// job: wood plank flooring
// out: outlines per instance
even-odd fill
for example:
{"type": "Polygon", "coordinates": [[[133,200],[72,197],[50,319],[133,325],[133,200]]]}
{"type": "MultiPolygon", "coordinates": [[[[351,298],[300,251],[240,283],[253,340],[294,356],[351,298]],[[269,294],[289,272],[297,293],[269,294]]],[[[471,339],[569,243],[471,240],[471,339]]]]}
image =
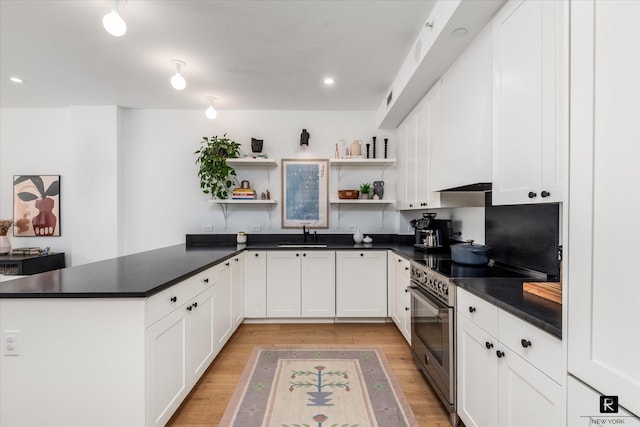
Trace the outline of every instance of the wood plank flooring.
{"type": "Polygon", "coordinates": [[[252,349],[256,346],[313,344],[322,345],[369,345],[378,346],[382,348],[397,379],[421,427],[450,427],[448,414],[420,372],[416,370],[411,354],[410,348],[394,324],[361,324],[340,323],[332,324],[242,324],[216,358],[167,425],[174,427],[209,427],[218,426],[230,398],[243,371],[252,349]]]}

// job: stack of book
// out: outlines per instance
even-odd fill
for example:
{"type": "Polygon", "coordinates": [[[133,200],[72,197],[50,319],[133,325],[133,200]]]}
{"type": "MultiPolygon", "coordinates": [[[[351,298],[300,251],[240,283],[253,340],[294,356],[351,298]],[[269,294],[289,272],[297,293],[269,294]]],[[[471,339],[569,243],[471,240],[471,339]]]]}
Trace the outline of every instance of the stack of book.
{"type": "Polygon", "coordinates": [[[12,255],[37,255],[41,253],[42,252],[42,248],[36,247],[24,247],[22,248],[16,248],[12,249],[12,255]]]}
{"type": "Polygon", "coordinates": [[[249,188],[235,188],[233,191],[232,195],[232,199],[235,200],[252,200],[256,199],[256,194],[254,190],[249,188]]]}

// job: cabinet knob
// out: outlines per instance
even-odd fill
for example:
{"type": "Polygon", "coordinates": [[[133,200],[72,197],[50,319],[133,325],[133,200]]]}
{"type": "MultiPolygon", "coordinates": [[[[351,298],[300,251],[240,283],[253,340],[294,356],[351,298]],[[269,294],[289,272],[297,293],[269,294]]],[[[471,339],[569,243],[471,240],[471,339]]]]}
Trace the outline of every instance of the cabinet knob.
{"type": "Polygon", "coordinates": [[[541,192],[541,197],[545,198],[550,196],[550,192],[544,191],[541,192]]]}
{"type": "Polygon", "coordinates": [[[231,264],[227,262],[226,264],[225,262],[225,266],[229,266],[231,264]]]}
{"type": "Polygon", "coordinates": [[[471,306],[470,305],[468,309],[470,313],[472,313],[476,312],[476,308],[471,306]]]}
{"type": "Polygon", "coordinates": [[[488,349],[489,349],[493,348],[493,344],[490,342],[486,341],[485,343],[485,347],[488,349]]]}
{"type": "Polygon", "coordinates": [[[178,297],[174,296],[170,298],[170,301],[175,303],[176,301],[177,303],[177,298],[178,297]]]}
{"type": "Polygon", "coordinates": [[[404,289],[405,293],[408,293],[409,292],[407,288],[404,289]]]}
{"type": "Polygon", "coordinates": [[[409,269],[409,267],[405,267],[405,271],[408,271],[409,269]]]}
{"type": "Polygon", "coordinates": [[[238,262],[239,262],[239,258],[235,258],[235,261],[238,262]]]}
{"type": "Polygon", "coordinates": [[[257,253],[256,252],[254,256],[257,257],[260,255],[257,253]]]}
{"type": "Polygon", "coordinates": [[[413,207],[413,205],[411,204],[409,204],[409,207],[413,207]]]}
{"type": "Polygon", "coordinates": [[[362,257],[365,255],[362,253],[360,253],[360,256],[362,257]]]}
{"type": "Polygon", "coordinates": [[[296,257],[299,257],[299,253],[296,253],[296,257]]]}
{"type": "Polygon", "coordinates": [[[403,261],[400,259],[396,260],[400,263],[403,261]]]}
{"type": "Polygon", "coordinates": [[[303,257],[306,257],[307,254],[305,253],[303,253],[303,257]]]}
{"type": "Polygon", "coordinates": [[[497,350],[496,352],[496,356],[499,358],[501,358],[505,356],[505,353],[503,351],[497,350]]]}
{"type": "Polygon", "coordinates": [[[206,278],[202,281],[205,283],[209,283],[209,278],[206,278]]]}
{"type": "Polygon", "coordinates": [[[531,199],[537,197],[537,193],[533,192],[529,192],[528,195],[529,198],[531,199]]]}
{"type": "Polygon", "coordinates": [[[405,311],[409,311],[411,309],[409,307],[405,307],[405,311]]]}
{"type": "Polygon", "coordinates": [[[531,341],[526,339],[522,339],[521,342],[521,344],[523,348],[527,348],[531,346],[532,345],[531,341]]]}
{"type": "Polygon", "coordinates": [[[193,307],[191,305],[187,307],[186,306],[187,311],[192,311],[193,307]]]}
{"type": "Polygon", "coordinates": [[[195,303],[194,301],[193,306],[195,309],[198,305],[198,303],[196,302],[195,303]]]}

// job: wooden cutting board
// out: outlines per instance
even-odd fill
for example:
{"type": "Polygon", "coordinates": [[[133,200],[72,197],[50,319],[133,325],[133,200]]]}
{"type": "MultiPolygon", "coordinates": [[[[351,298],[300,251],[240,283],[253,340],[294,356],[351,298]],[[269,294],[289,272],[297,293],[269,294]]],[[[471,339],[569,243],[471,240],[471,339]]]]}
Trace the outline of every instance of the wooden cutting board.
{"type": "Polygon", "coordinates": [[[549,300],[557,303],[562,305],[562,284],[559,282],[523,282],[523,290],[549,300]]]}

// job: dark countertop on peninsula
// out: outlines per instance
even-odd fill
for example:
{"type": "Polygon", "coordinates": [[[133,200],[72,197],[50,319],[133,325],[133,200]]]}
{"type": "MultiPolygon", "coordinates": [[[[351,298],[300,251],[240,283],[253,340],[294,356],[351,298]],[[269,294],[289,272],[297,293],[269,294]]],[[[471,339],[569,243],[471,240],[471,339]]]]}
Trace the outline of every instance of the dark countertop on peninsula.
{"type": "Polygon", "coordinates": [[[522,287],[523,279],[503,278],[467,278],[454,280],[460,288],[465,290],[530,323],[558,338],[562,339],[562,305],[545,299],[533,294],[523,291],[522,287]]]}
{"type": "MultiPolygon", "coordinates": [[[[409,259],[449,258],[449,252],[425,252],[415,248],[410,238],[375,238],[372,244],[355,244],[348,239],[340,238],[324,247],[310,248],[283,248],[272,242],[251,242],[247,245],[238,245],[229,241],[210,242],[206,245],[195,245],[187,243],[63,269],[46,272],[0,283],[0,299],[7,298],[146,298],[217,264],[244,250],[391,250],[409,259]]],[[[556,336],[561,338],[561,306],[536,296],[522,293],[522,279],[475,279],[457,279],[459,286],[556,336]]]]}

